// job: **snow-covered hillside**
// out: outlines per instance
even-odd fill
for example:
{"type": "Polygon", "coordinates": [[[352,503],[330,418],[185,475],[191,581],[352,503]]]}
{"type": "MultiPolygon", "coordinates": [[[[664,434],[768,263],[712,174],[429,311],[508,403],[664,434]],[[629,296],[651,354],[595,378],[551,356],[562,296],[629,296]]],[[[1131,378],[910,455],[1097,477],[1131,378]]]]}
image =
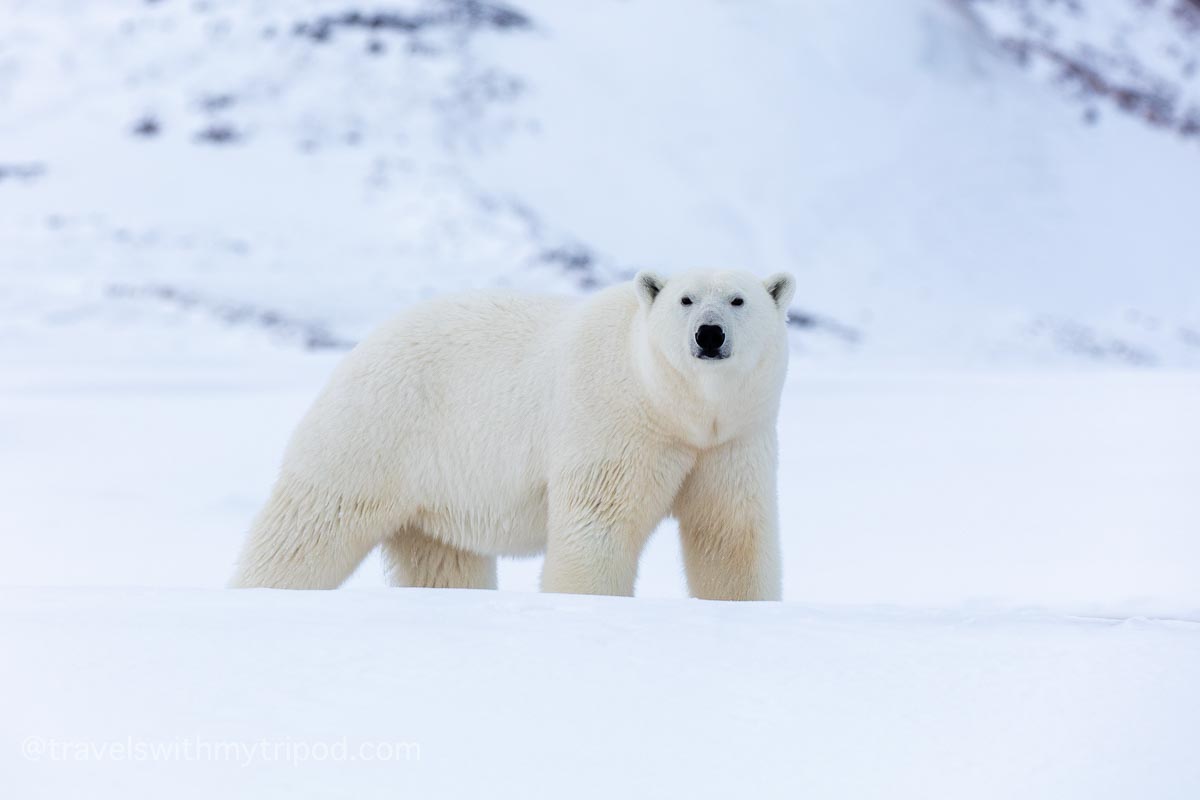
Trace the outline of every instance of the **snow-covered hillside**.
{"type": "Polygon", "coordinates": [[[1025,63],[1071,90],[1085,106],[1085,118],[1095,123],[1105,111],[1113,110],[1137,116],[1153,126],[1186,137],[1200,137],[1200,4],[1194,0],[1115,0],[1098,3],[1060,2],[1053,0],[958,0],[997,43],[1025,63]]]}
{"type": "MultiPolygon", "coordinates": [[[[313,345],[346,343],[398,307],[446,287],[511,285],[576,290],[619,278],[640,266],[740,265],[761,272],[790,268],[800,277],[795,319],[803,352],[858,363],[962,365],[1103,362],[1165,366],[1200,364],[1200,231],[1192,213],[1200,192],[1200,146],[1119,112],[1088,122],[1086,109],[1009,57],[1003,4],[873,0],[849,12],[837,3],[564,3],[531,1],[511,8],[472,0],[432,0],[359,7],[337,0],[278,3],[165,2],[123,6],[66,0],[6,0],[0,40],[0,232],[4,246],[5,340],[37,339],[48,323],[92,344],[114,328],[202,313],[313,345]]],[[[1151,38],[1142,51],[1194,46],[1180,21],[1175,39],[1151,38]]],[[[1091,12],[1067,17],[1081,32],[1098,23],[1091,12]]]]}
{"type": "Polygon", "coordinates": [[[863,0],[596,0],[409,0],[359,2],[0,0],[0,588],[0,796],[122,796],[640,796],[1196,798],[1200,792],[1194,749],[1200,708],[1200,281],[1200,140],[1187,127],[1197,101],[1195,31],[1186,0],[863,0]],[[673,524],[665,522],[645,553],[635,600],[536,596],[538,560],[503,563],[500,593],[387,591],[374,559],[336,594],[223,591],[248,521],[266,495],[288,434],[344,350],[382,319],[431,295],[474,286],[586,292],[648,266],[665,271],[713,265],[796,273],[792,362],[779,421],[785,603],[735,606],[686,600],[673,524]],[[419,745],[417,759],[318,758],[313,745],[419,745]],[[150,761],[114,755],[112,746],[168,747],[150,761]],[[224,742],[224,757],[188,759],[180,748],[224,742]],[[262,741],[278,749],[243,766],[245,749],[262,741]]]}

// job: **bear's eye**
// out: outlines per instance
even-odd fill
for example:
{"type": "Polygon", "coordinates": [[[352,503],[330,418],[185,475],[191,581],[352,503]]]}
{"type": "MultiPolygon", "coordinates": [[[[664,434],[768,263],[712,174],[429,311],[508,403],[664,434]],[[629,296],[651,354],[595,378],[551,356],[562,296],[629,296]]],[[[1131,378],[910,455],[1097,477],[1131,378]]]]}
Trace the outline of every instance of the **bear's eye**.
{"type": "Polygon", "coordinates": [[[693,302],[691,298],[686,296],[681,299],[681,304],[684,306],[690,306],[693,302]]]}
{"type": "Polygon", "coordinates": [[[736,306],[743,306],[744,302],[743,298],[739,297],[735,297],[731,302],[731,305],[736,306]]]}

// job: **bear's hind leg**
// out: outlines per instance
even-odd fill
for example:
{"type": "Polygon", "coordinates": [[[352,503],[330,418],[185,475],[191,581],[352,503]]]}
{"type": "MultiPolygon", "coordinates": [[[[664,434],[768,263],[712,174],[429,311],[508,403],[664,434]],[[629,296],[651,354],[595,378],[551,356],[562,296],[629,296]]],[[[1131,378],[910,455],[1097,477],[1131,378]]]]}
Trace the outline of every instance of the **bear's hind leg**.
{"type": "Polygon", "coordinates": [[[281,480],[273,490],[269,501],[255,520],[239,560],[236,573],[230,585],[235,588],[331,589],[340,586],[354,571],[372,549],[379,544],[390,525],[384,510],[370,502],[350,500],[309,487],[305,489],[281,480]]]}
{"type": "Polygon", "coordinates": [[[497,588],[496,557],[483,556],[454,547],[428,536],[413,526],[409,526],[383,542],[383,551],[391,585],[401,587],[487,589],[497,588]]]}

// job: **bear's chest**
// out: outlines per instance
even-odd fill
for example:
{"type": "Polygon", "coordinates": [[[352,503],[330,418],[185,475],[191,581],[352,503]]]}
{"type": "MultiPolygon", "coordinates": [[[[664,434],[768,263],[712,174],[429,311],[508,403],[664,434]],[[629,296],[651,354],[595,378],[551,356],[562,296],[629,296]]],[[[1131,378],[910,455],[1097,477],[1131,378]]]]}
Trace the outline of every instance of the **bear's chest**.
{"type": "Polygon", "coordinates": [[[685,441],[691,446],[699,450],[708,450],[719,446],[738,436],[746,428],[746,421],[741,415],[730,413],[719,413],[711,410],[708,414],[698,415],[690,419],[681,419],[683,426],[682,434],[685,441]]]}

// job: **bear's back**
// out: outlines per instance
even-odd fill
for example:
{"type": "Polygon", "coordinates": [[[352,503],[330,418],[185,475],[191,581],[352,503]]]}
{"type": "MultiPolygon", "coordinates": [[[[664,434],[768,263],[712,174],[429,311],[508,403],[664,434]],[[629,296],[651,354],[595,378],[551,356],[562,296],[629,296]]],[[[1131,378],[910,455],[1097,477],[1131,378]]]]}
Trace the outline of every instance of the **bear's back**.
{"type": "Polygon", "coordinates": [[[331,458],[364,483],[394,477],[372,465],[403,468],[393,453],[419,451],[433,456],[420,459],[422,473],[405,476],[408,482],[439,484],[497,474],[503,462],[536,470],[542,461],[556,378],[568,342],[571,313],[583,301],[570,297],[492,292],[478,292],[444,297],[416,305],[386,323],[361,342],[342,362],[291,440],[292,461],[324,471],[331,458]]]}

